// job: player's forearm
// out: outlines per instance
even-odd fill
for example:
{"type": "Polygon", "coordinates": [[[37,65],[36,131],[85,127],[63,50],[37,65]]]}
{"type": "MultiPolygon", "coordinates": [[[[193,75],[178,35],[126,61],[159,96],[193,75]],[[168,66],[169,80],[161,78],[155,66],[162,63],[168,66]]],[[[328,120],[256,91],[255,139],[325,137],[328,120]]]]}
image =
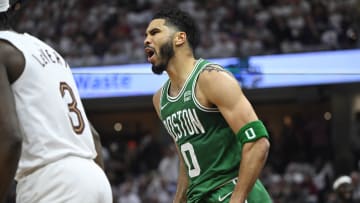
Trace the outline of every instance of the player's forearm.
{"type": "Polygon", "coordinates": [[[173,203],[186,203],[186,193],[188,185],[188,178],[184,167],[183,164],[180,164],[179,174],[178,178],[177,189],[174,199],[173,203]]]}
{"type": "Polygon", "coordinates": [[[14,140],[9,143],[9,142],[2,141],[0,148],[0,167],[0,180],[0,203],[4,202],[8,192],[10,186],[13,181],[14,177],[18,164],[21,152],[21,140],[19,139],[14,139],[14,140]]]}
{"type": "Polygon", "coordinates": [[[97,155],[94,161],[103,169],[105,168],[104,163],[102,155],[102,146],[100,136],[99,134],[91,124],[90,123],[91,131],[93,138],[97,155]]]}
{"type": "Polygon", "coordinates": [[[173,203],[186,203],[187,197],[186,199],[187,184],[188,183],[186,183],[182,181],[183,182],[178,182],[177,186],[177,190],[175,195],[173,203]]]}
{"type": "Polygon", "coordinates": [[[94,140],[95,144],[95,148],[97,153],[97,155],[94,161],[95,161],[104,171],[105,167],[102,155],[102,146],[100,140],[94,140]]]}
{"type": "Polygon", "coordinates": [[[252,188],[254,184],[258,178],[266,162],[267,157],[269,149],[269,141],[265,138],[263,138],[254,143],[249,143],[244,146],[242,153],[242,158],[239,171],[238,180],[237,184],[232,194],[231,203],[242,203],[245,201],[248,194],[252,188]]]}

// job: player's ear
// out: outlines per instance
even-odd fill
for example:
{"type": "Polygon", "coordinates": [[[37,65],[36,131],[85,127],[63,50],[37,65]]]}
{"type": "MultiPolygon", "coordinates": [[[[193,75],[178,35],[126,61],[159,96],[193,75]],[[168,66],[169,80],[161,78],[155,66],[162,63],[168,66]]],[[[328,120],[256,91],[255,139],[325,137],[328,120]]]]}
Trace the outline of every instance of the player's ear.
{"type": "Polygon", "coordinates": [[[10,0],[10,4],[11,6],[9,10],[14,11],[20,10],[22,8],[23,4],[25,1],[26,0],[10,0]]]}
{"type": "Polygon", "coordinates": [[[184,32],[176,32],[175,35],[175,45],[178,46],[179,46],[185,43],[187,39],[186,33],[184,32]]]}

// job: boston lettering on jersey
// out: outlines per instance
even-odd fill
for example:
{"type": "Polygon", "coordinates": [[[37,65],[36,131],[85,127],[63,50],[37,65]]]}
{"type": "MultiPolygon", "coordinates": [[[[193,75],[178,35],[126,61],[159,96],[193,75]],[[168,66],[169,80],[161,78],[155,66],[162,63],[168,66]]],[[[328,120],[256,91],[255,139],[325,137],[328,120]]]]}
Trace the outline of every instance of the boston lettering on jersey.
{"type": "Polygon", "coordinates": [[[169,134],[177,141],[182,138],[188,136],[194,135],[201,134],[205,133],[205,130],[202,124],[199,119],[195,109],[193,108],[186,108],[188,109],[183,109],[172,114],[166,117],[163,121],[163,123],[169,134]]]}
{"type": "Polygon", "coordinates": [[[37,49],[39,50],[36,54],[32,54],[32,57],[37,61],[38,61],[41,66],[44,67],[49,64],[58,64],[62,65],[66,68],[70,67],[69,66],[59,55],[59,54],[54,51],[53,51],[46,49],[41,48],[37,49]]]}

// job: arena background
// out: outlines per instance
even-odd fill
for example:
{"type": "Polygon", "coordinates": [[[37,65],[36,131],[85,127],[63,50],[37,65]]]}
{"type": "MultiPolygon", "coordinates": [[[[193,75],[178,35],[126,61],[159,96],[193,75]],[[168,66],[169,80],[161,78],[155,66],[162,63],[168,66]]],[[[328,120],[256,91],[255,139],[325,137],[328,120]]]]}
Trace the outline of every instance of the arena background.
{"type": "MultiPolygon", "coordinates": [[[[324,51],[334,53],[338,51],[360,50],[359,33],[360,2],[356,0],[225,0],[191,1],[139,0],[127,1],[63,0],[59,1],[29,0],[19,17],[19,22],[14,25],[17,30],[32,33],[55,47],[68,61],[74,72],[86,67],[95,69],[100,66],[132,64],[141,64],[146,63],[142,45],[144,32],[148,21],[156,10],[165,5],[179,7],[190,12],[198,22],[202,31],[202,42],[196,53],[205,59],[222,58],[239,58],[239,64],[228,64],[227,68],[239,77],[253,76],[254,72],[249,71],[244,73],[238,70],[252,70],[251,64],[242,62],[247,62],[254,57],[306,53],[315,55],[324,51]]],[[[334,195],[331,187],[335,178],[343,174],[352,176],[355,185],[354,198],[360,200],[359,158],[360,152],[360,80],[348,81],[346,77],[350,75],[360,75],[360,65],[356,64],[360,57],[355,56],[352,61],[342,61],[354,65],[353,72],[341,72],[348,67],[339,66],[338,72],[324,72],[328,67],[314,65],[313,70],[319,69],[319,79],[324,74],[336,78],[344,77],[342,82],[299,85],[287,85],[263,88],[244,88],[244,92],[252,103],[258,115],[266,123],[271,135],[271,150],[261,178],[276,203],[333,203],[334,195]]],[[[114,203],[170,203],[176,187],[177,159],[170,139],[153,110],[150,94],[127,96],[106,96],[99,98],[82,98],[89,118],[101,135],[104,148],[106,171],[113,187],[114,203]]],[[[112,74],[121,76],[134,73],[131,70],[124,72],[117,68],[112,74]]],[[[285,71],[277,75],[280,80],[285,80],[293,75],[285,71]]],[[[14,189],[9,197],[8,203],[14,202],[14,189]]],[[[314,76],[306,72],[299,72],[303,75],[314,76]]],[[[137,76],[149,74],[143,73],[137,76]]]]}

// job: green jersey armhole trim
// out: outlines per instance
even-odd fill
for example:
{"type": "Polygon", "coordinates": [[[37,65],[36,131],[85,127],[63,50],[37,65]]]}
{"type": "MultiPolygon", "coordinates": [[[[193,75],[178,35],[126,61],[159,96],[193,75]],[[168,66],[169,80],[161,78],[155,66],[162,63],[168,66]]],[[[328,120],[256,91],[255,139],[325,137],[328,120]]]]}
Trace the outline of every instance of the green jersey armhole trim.
{"type": "MultiPolygon", "coordinates": [[[[218,108],[217,107],[211,108],[213,107],[206,107],[201,104],[200,103],[197,99],[196,96],[196,85],[200,74],[202,70],[200,70],[197,74],[193,82],[192,87],[192,97],[194,101],[194,103],[198,108],[200,110],[206,112],[216,112],[216,113],[220,112],[218,108]]],[[[211,63],[207,63],[202,69],[206,67],[209,64],[213,64],[211,63]]]]}

